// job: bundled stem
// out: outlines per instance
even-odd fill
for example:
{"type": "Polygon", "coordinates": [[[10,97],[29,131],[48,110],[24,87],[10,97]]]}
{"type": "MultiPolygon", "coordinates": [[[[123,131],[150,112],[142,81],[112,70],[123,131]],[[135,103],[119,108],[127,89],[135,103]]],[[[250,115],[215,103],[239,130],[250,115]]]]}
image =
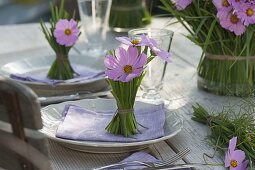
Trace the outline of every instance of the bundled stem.
{"type": "Polygon", "coordinates": [[[77,73],[75,73],[75,72],[71,66],[69,59],[68,61],[68,56],[64,56],[60,54],[57,54],[57,56],[55,60],[51,66],[50,70],[48,72],[48,77],[53,78],[51,79],[56,79],[65,80],[73,78],[77,73]]]}
{"type": "Polygon", "coordinates": [[[238,106],[239,110],[237,111],[235,107],[233,106],[224,107],[222,111],[218,113],[214,114],[210,114],[207,110],[200,105],[193,106],[193,115],[192,120],[208,125],[211,130],[211,134],[209,137],[216,148],[216,149],[221,151],[225,153],[226,149],[225,148],[229,145],[229,141],[232,137],[237,136],[238,138],[238,142],[237,147],[245,152],[247,157],[250,159],[250,167],[252,167],[251,163],[255,160],[255,120],[253,114],[255,112],[254,107],[255,109],[255,103],[252,101],[245,101],[242,105],[238,106]]]}
{"type": "Polygon", "coordinates": [[[117,103],[118,111],[117,109],[116,113],[110,123],[107,125],[106,130],[110,133],[117,135],[122,135],[126,137],[132,136],[138,132],[138,127],[137,122],[135,118],[134,112],[134,108],[135,98],[139,87],[144,76],[144,72],[140,77],[135,78],[128,82],[112,81],[114,80],[108,79],[108,80],[112,88],[112,93],[117,103]]]}
{"type": "Polygon", "coordinates": [[[133,28],[143,27],[151,22],[151,17],[146,7],[145,2],[144,0],[113,0],[110,17],[109,25],[113,28],[124,28],[128,29],[133,28]]]}

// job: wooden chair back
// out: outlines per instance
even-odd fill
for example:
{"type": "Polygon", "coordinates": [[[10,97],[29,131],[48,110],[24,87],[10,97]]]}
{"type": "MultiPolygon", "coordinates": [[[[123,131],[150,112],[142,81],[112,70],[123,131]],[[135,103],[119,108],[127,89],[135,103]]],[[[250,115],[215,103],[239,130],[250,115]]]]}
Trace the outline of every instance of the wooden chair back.
{"type": "Polygon", "coordinates": [[[48,152],[47,147],[47,141],[44,135],[38,131],[43,127],[42,122],[40,110],[40,105],[34,92],[29,88],[21,84],[9,79],[0,76],[0,144],[0,167],[7,169],[13,169],[17,170],[22,169],[28,170],[37,169],[51,169],[49,162],[47,159],[48,152]]]}

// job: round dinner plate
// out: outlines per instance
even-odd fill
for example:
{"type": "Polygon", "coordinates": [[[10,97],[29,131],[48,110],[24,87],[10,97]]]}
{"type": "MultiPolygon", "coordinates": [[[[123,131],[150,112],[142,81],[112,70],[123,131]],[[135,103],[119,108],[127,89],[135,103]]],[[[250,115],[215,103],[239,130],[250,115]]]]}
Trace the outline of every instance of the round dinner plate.
{"type": "MultiPolygon", "coordinates": [[[[96,92],[107,88],[108,84],[104,77],[95,78],[80,82],[66,83],[61,83],[54,86],[49,85],[45,83],[33,82],[12,79],[18,82],[22,83],[28,86],[39,96],[47,96],[66,95],[81,92],[85,93],[90,92],[96,92]]],[[[8,77],[12,74],[18,73],[19,74],[26,73],[45,72],[49,69],[55,58],[55,56],[48,56],[32,58],[28,58],[9,63],[1,67],[0,72],[4,76],[8,77]]],[[[82,65],[86,67],[100,71],[106,70],[105,69],[103,61],[103,57],[92,57],[81,55],[71,55],[69,56],[71,63],[82,65]]]]}
{"type": "MultiPolygon", "coordinates": [[[[80,141],[58,138],[55,136],[58,126],[61,121],[62,113],[64,108],[66,104],[72,104],[77,105],[84,108],[93,110],[96,108],[100,110],[108,110],[116,107],[115,100],[111,99],[83,99],[85,100],[74,101],[51,105],[45,107],[40,111],[42,112],[43,128],[41,131],[43,133],[49,138],[59,143],[64,146],[75,150],[94,153],[117,153],[134,151],[143,149],[147,147],[151,144],[171,138],[181,131],[183,124],[183,120],[178,116],[174,113],[167,109],[165,109],[166,121],[164,126],[165,136],[155,139],[145,141],[137,142],[113,142],[91,141],[80,141]]],[[[139,105],[143,108],[143,105],[149,105],[142,102],[136,102],[135,105],[139,105]]]]}

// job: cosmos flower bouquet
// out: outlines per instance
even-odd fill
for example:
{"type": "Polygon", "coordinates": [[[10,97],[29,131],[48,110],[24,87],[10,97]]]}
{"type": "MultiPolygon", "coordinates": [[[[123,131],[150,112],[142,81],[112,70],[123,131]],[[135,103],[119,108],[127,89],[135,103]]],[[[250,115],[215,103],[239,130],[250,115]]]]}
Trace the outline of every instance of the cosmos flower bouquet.
{"type": "Polygon", "coordinates": [[[166,61],[169,61],[170,55],[168,52],[160,49],[157,44],[156,41],[144,35],[141,35],[141,39],[131,39],[127,37],[121,37],[115,38],[124,44],[128,45],[127,51],[121,47],[118,48],[114,51],[110,51],[105,57],[104,63],[107,69],[105,72],[108,77],[108,81],[112,88],[112,93],[115,99],[117,104],[117,108],[116,113],[111,121],[106,128],[107,131],[113,134],[118,135],[122,135],[128,137],[132,136],[138,132],[138,124],[135,118],[134,109],[134,104],[137,92],[143,78],[145,74],[144,70],[146,66],[153,58],[157,56],[161,58],[166,61]]]}
{"type": "Polygon", "coordinates": [[[188,38],[203,49],[203,53],[198,68],[198,86],[219,94],[243,96],[253,95],[255,79],[255,34],[254,30],[255,18],[255,3],[251,0],[161,0],[165,6],[162,8],[172,13],[177,19],[189,32],[188,38]]]}
{"type": "Polygon", "coordinates": [[[51,14],[52,18],[50,20],[50,26],[49,30],[43,21],[41,21],[41,27],[46,39],[56,54],[56,58],[48,72],[48,78],[58,80],[65,80],[70,79],[77,75],[73,69],[70,63],[68,56],[70,50],[75,43],[77,41],[80,34],[79,27],[78,29],[78,24],[73,18],[75,15],[75,11],[72,16],[67,12],[64,9],[64,0],[61,0],[60,8],[57,8],[59,7],[53,5],[53,3],[50,4],[51,8],[51,14]]]}

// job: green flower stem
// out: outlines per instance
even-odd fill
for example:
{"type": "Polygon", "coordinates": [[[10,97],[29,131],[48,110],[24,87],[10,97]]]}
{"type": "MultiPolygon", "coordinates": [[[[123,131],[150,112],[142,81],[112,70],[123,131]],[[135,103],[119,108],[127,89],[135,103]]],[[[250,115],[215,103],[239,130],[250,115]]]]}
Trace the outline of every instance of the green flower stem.
{"type": "Polygon", "coordinates": [[[57,56],[50,69],[47,76],[49,77],[47,78],[58,80],[65,80],[73,78],[76,74],[71,65],[69,61],[68,56],[63,55],[61,54],[57,54],[57,56]]]}
{"type": "Polygon", "coordinates": [[[118,110],[117,109],[116,113],[110,123],[107,125],[106,130],[110,133],[114,134],[115,135],[122,135],[126,137],[130,137],[138,132],[138,124],[135,118],[135,115],[133,110],[135,101],[135,98],[139,87],[144,76],[144,72],[140,77],[135,78],[128,82],[112,81],[114,80],[108,79],[108,80],[112,88],[112,93],[116,101],[117,106],[118,110]],[[126,112],[121,113],[122,110],[126,110],[126,112]]]}

